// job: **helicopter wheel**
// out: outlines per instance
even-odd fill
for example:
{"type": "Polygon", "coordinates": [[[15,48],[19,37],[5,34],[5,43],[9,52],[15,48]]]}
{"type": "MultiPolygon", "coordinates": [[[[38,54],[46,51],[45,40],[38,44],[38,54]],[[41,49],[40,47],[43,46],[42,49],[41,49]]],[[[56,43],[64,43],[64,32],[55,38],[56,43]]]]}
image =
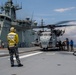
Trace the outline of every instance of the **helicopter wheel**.
{"type": "Polygon", "coordinates": [[[43,51],[47,51],[49,49],[47,48],[43,48],[43,51]]]}
{"type": "Polygon", "coordinates": [[[76,56],[76,51],[75,52],[74,50],[73,55],[76,56]]]}
{"type": "Polygon", "coordinates": [[[48,47],[45,49],[48,50],[48,47]]]}
{"type": "Polygon", "coordinates": [[[42,48],[41,42],[39,46],[42,48]]]}
{"type": "Polygon", "coordinates": [[[46,48],[43,48],[43,50],[46,50],[46,48]]]}

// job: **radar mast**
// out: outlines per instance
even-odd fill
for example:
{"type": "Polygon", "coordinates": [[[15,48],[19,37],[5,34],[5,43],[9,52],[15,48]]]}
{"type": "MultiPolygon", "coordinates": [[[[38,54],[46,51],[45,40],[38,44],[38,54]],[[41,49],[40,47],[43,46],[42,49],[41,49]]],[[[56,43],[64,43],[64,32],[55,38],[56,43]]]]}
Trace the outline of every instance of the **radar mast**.
{"type": "Polygon", "coordinates": [[[1,6],[1,10],[5,12],[5,15],[10,16],[11,19],[14,20],[16,19],[16,11],[22,9],[22,5],[20,8],[20,6],[16,4],[15,6],[12,1],[13,0],[9,0],[4,4],[6,5],[1,6]]]}

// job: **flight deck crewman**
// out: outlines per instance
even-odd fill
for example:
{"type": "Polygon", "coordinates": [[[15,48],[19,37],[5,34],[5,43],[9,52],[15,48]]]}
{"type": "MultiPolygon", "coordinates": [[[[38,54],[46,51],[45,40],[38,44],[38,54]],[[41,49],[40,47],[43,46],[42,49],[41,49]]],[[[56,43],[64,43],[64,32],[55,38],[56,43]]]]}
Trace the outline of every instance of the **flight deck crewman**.
{"type": "Polygon", "coordinates": [[[19,38],[17,32],[16,34],[16,29],[13,27],[10,28],[10,34],[9,32],[7,36],[8,44],[8,48],[10,56],[11,67],[14,67],[14,61],[13,56],[15,53],[16,60],[18,64],[18,67],[23,66],[21,63],[19,57],[18,48],[17,44],[18,46],[19,38]]]}
{"type": "Polygon", "coordinates": [[[67,51],[69,51],[69,39],[67,37],[66,39],[67,51]]]}
{"type": "Polygon", "coordinates": [[[70,45],[71,51],[75,50],[73,48],[74,43],[73,40],[70,40],[70,45]]]}

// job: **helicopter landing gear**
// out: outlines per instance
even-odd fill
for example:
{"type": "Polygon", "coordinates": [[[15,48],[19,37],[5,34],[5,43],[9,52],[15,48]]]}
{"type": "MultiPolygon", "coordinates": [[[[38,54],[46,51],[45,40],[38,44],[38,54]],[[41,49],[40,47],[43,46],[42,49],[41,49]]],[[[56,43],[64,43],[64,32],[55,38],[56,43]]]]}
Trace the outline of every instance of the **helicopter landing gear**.
{"type": "Polygon", "coordinates": [[[76,51],[75,52],[74,50],[73,55],[76,56],[76,51]]]}
{"type": "Polygon", "coordinates": [[[47,51],[48,50],[48,46],[47,48],[43,48],[44,51],[47,51]]]}

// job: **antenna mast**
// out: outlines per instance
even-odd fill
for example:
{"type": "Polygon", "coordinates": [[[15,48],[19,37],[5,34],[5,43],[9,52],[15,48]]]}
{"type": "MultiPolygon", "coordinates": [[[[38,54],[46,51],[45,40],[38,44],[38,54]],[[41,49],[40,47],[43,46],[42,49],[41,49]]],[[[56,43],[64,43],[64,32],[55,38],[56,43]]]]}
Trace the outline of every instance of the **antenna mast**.
{"type": "MultiPolygon", "coordinates": [[[[41,21],[41,26],[43,26],[43,18],[41,21]]],[[[42,28],[42,31],[44,31],[44,28],[42,28]]]]}
{"type": "Polygon", "coordinates": [[[17,4],[15,6],[12,1],[13,0],[9,0],[4,4],[6,5],[2,5],[1,8],[2,11],[5,11],[5,15],[10,16],[12,20],[15,20],[16,18],[16,11],[22,9],[22,5],[20,8],[17,4]]]}

